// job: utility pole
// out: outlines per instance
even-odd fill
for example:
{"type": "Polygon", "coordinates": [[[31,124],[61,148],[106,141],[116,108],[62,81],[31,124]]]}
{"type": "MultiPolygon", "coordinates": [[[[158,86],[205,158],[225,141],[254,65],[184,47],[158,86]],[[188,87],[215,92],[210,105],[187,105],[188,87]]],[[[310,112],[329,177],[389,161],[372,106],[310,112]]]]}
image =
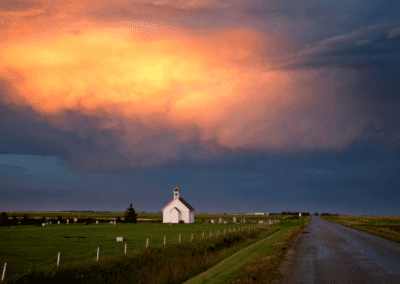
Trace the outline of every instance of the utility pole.
{"type": "Polygon", "coordinates": [[[288,208],[287,210],[287,225],[288,223],[288,208]]]}

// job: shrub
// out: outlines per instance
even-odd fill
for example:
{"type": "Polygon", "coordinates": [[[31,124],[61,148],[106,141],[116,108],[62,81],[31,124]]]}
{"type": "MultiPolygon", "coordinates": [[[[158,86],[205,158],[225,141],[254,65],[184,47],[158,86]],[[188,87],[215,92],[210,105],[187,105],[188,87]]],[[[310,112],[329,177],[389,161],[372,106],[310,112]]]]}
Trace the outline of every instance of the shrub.
{"type": "Polygon", "coordinates": [[[78,223],[83,223],[90,224],[94,222],[94,219],[92,218],[80,218],[82,219],[78,219],[78,223]]]}
{"type": "Polygon", "coordinates": [[[16,216],[14,216],[16,215],[12,216],[11,225],[13,226],[17,226],[19,221],[18,220],[16,216]]]}

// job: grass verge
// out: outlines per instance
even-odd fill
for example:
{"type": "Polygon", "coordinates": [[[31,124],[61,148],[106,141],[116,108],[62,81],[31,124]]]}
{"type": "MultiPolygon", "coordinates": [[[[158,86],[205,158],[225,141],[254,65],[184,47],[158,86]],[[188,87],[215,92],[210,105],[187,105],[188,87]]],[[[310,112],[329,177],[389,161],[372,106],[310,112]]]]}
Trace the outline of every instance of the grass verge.
{"type": "Polygon", "coordinates": [[[300,232],[305,221],[310,220],[308,216],[295,221],[283,222],[272,225],[280,231],[255,244],[244,249],[220,263],[206,272],[184,283],[186,284],[221,283],[267,283],[266,280],[270,279],[275,279],[278,275],[271,276],[271,271],[275,272],[285,258],[285,251],[290,245],[296,230],[300,232]],[[257,275],[261,275],[263,277],[257,282],[257,275]]]}
{"type": "Polygon", "coordinates": [[[294,241],[300,237],[300,234],[310,217],[308,216],[306,220],[299,220],[288,224],[282,223],[282,230],[273,238],[271,240],[270,250],[268,252],[259,254],[255,259],[249,262],[241,268],[220,283],[271,283],[272,281],[281,279],[282,275],[279,271],[279,267],[285,260],[286,252],[294,241]]]}
{"type": "Polygon", "coordinates": [[[376,217],[370,218],[362,218],[354,219],[357,217],[353,217],[352,223],[344,223],[350,218],[334,218],[322,217],[324,220],[335,223],[338,223],[351,228],[372,234],[383,238],[389,240],[394,241],[400,243],[400,226],[398,223],[399,218],[395,218],[391,217],[387,219],[381,216],[379,221],[376,217]],[[373,224],[372,222],[380,222],[380,225],[373,224]]]}
{"type": "MultiPolygon", "coordinates": [[[[393,226],[377,225],[356,225],[342,224],[348,227],[352,228],[365,232],[381,237],[388,240],[394,241],[400,243],[400,233],[395,231],[389,228],[393,226]]],[[[400,226],[396,226],[398,230],[399,228],[400,230],[400,226]]]]}
{"type": "Polygon", "coordinates": [[[133,254],[101,259],[98,262],[92,261],[81,264],[71,264],[63,265],[58,268],[54,266],[39,270],[31,270],[17,278],[5,279],[5,283],[55,283],[60,282],[73,283],[180,283],[206,270],[217,263],[241,249],[256,242],[256,241],[273,233],[279,229],[275,228],[263,227],[240,232],[229,233],[225,235],[221,235],[211,238],[178,244],[172,244],[161,247],[144,249],[133,254]]]}

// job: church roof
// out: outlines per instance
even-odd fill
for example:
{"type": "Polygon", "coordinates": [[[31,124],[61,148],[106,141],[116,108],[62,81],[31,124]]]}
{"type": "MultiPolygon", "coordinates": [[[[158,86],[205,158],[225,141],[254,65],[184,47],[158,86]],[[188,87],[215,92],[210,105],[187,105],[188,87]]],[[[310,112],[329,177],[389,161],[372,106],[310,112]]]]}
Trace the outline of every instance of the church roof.
{"type": "MultiPolygon", "coordinates": [[[[178,198],[181,203],[190,210],[194,210],[192,211],[196,210],[186,201],[182,198],[178,198]]],[[[177,200],[175,199],[171,200],[162,210],[163,210],[169,206],[174,200],[177,200]]]]}
{"type": "Polygon", "coordinates": [[[195,210],[191,205],[182,198],[179,198],[179,199],[187,208],[191,210],[195,210]]]}

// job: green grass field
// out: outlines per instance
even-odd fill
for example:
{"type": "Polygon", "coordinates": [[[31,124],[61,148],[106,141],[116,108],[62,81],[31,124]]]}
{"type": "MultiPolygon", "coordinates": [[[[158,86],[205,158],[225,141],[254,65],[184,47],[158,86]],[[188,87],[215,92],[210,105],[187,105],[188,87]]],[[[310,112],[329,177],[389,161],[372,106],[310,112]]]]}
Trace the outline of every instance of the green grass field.
{"type": "Polygon", "coordinates": [[[12,227],[0,227],[0,266],[7,262],[7,275],[12,275],[28,268],[43,267],[56,264],[58,252],[61,252],[60,265],[68,263],[79,263],[96,259],[97,255],[96,249],[100,246],[100,258],[117,256],[124,253],[124,244],[127,243],[127,254],[146,248],[146,239],[149,239],[149,247],[162,247],[165,235],[167,244],[179,243],[179,234],[181,234],[181,242],[189,241],[193,232],[193,239],[200,239],[204,230],[204,238],[210,238],[210,230],[213,237],[219,229],[219,234],[224,234],[224,229],[229,233],[229,229],[242,230],[242,226],[251,226],[247,224],[204,224],[200,223],[188,224],[170,224],[140,222],[135,224],[120,224],[114,225],[103,223],[86,225],[82,224],[54,224],[43,227],[39,227],[27,225],[12,227]],[[116,242],[116,237],[124,237],[123,242],[116,242]]]}
{"type": "Polygon", "coordinates": [[[72,283],[113,283],[164,284],[181,283],[202,272],[242,249],[280,230],[275,225],[268,226],[252,226],[253,228],[242,231],[237,231],[197,240],[144,249],[130,254],[107,258],[100,258],[98,262],[94,260],[83,263],[65,264],[55,267],[56,266],[34,269],[30,269],[19,274],[9,275],[5,278],[5,283],[15,284],[24,283],[37,283],[50,284],[59,282],[72,283]]]}

